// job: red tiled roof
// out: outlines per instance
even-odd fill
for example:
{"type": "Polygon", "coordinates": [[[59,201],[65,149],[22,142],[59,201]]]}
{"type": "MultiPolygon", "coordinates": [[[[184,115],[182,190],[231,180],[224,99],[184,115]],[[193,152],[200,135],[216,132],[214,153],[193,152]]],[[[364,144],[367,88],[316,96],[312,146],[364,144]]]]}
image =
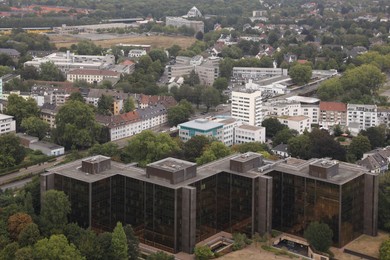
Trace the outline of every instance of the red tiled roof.
{"type": "Polygon", "coordinates": [[[131,65],[136,64],[132,61],[130,60],[126,60],[120,63],[122,65],[131,65]]]}
{"type": "Polygon", "coordinates": [[[337,102],[322,102],[321,100],[320,105],[320,111],[337,111],[346,112],[347,110],[347,105],[345,103],[337,102]]]}

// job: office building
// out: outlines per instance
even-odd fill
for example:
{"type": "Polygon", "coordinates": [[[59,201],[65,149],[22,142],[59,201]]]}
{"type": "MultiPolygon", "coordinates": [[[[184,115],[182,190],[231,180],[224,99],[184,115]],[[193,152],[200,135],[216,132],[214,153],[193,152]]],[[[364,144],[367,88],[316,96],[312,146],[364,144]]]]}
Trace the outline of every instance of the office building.
{"type": "Polygon", "coordinates": [[[266,141],[266,127],[247,125],[241,125],[234,128],[234,143],[237,144],[241,144],[251,142],[258,142],[265,143],[266,141]]]}
{"type": "Polygon", "coordinates": [[[231,101],[231,116],[236,119],[240,120],[245,123],[250,125],[257,126],[261,126],[263,119],[262,93],[261,91],[242,90],[240,91],[233,91],[231,101]]]}
{"type": "Polygon", "coordinates": [[[120,79],[121,73],[114,71],[109,70],[93,69],[78,69],[70,71],[69,71],[67,75],[67,80],[71,82],[80,81],[85,81],[88,83],[93,84],[97,84],[105,80],[113,79],[117,81],[120,79]]]}
{"type": "Polygon", "coordinates": [[[191,121],[183,123],[178,125],[179,131],[179,136],[181,140],[185,142],[189,140],[194,136],[199,135],[203,135],[205,136],[214,138],[220,141],[224,140],[223,139],[223,123],[214,122],[207,119],[196,119],[191,121]]]}
{"type": "Polygon", "coordinates": [[[51,189],[64,191],[71,203],[70,222],[77,222],[80,226],[100,231],[111,231],[119,220],[124,224],[131,224],[140,242],[173,253],[183,251],[192,254],[195,244],[221,231],[232,233],[244,233],[251,236],[257,233],[264,235],[274,229],[300,236],[311,221],[320,221],[329,225],[333,232],[334,245],[341,247],[362,234],[377,236],[378,175],[367,171],[364,167],[325,159],[312,159],[308,161],[291,158],[275,162],[264,160],[261,155],[254,153],[247,153],[240,155],[232,155],[199,167],[193,163],[172,158],[167,158],[150,164],[144,169],[115,162],[104,156],[95,156],[58,166],[41,175],[41,195],[51,189]]]}

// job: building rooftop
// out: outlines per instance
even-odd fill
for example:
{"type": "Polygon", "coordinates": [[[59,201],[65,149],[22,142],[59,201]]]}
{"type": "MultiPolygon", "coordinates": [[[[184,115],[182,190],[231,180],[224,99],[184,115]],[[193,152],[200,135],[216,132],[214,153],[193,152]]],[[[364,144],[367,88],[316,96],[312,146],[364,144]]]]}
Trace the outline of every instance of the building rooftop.
{"type": "Polygon", "coordinates": [[[238,128],[248,130],[255,131],[259,130],[265,127],[256,126],[248,125],[241,125],[235,128],[238,128]]]}
{"type": "Polygon", "coordinates": [[[310,117],[304,116],[282,116],[278,117],[278,118],[291,121],[300,121],[308,119],[310,117]]]}
{"type": "Polygon", "coordinates": [[[180,124],[179,123],[179,128],[182,127],[189,128],[206,131],[214,129],[223,127],[223,124],[221,123],[214,122],[207,119],[198,119],[194,120],[180,124]]]}
{"type": "Polygon", "coordinates": [[[320,102],[320,99],[308,97],[298,96],[293,96],[286,98],[287,100],[296,101],[303,103],[316,103],[320,102]]]}
{"type": "Polygon", "coordinates": [[[321,101],[320,104],[320,110],[323,111],[335,111],[346,112],[347,110],[347,105],[345,103],[337,102],[325,102],[321,101]]]}
{"type": "Polygon", "coordinates": [[[167,171],[173,172],[177,171],[196,165],[196,163],[193,163],[186,161],[170,157],[169,157],[153,163],[148,164],[148,166],[151,166],[155,168],[159,168],[163,169],[167,171]]]}
{"type": "Polygon", "coordinates": [[[4,114],[0,114],[0,120],[11,119],[14,117],[12,116],[6,115],[4,114]]]}
{"type": "Polygon", "coordinates": [[[35,142],[30,145],[32,145],[36,147],[39,147],[48,149],[52,150],[64,148],[65,147],[56,144],[44,141],[37,141],[39,142],[35,142]]]}
{"type": "Polygon", "coordinates": [[[69,72],[68,73],[68,74],[79,75],[88,75],[105,76],[115,76],[119,77],[120,75],[120,73],[113,71],[109,70],[91,69],[77,69],[69,72]]]}

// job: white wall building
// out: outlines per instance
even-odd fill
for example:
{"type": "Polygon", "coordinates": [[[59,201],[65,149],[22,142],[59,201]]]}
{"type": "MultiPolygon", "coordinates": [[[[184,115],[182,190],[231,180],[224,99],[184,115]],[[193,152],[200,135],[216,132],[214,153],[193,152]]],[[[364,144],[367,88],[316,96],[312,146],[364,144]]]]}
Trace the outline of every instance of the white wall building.
{"type": "Polygon", "coordinates": [[[241,125],[234,128],[234,142],[235,144],[239,144],[251,142],[259,142],[264,143],[266,140],[266,129],[265,127],[257,126],[245,125],[241,125]]]}
{"type": "Polygon", "coordinates": [[[305,130],[309,131],[310,133],[311,129],[310,118],[306,116],[283,116],[277,118],[282,124],[286,125],[289,129],[296,130],[299,134],[303,134],[305,130]]]}
{"type": "Polygon", "coordinates": [[[75,70],[69,71],[67,75],[67,80],[71,82],[80,81],[85,81],[92,84],[95,83],[95,84],[107,79],[115,79],[119,80],[120,78],[120,73],[118,72],[113,71],[109,70],[91,69],[77,69],[75,70]]]}
{"type": "Polygon", "coordinates": [[[30,61],[25,62],[23,66],[33,66],[39,69],[40,65],[47,62],[51,62],[55,65],[65,74],[72,70],[77,69],[106,69],[111,66],[115,65],[115,56],[113,55],[97,56],[99,55],[78,55],[71,53],[68,50],[66,53],[62,52],[53,53],[49,55],[42,58],[35,57],[30,61]]]}
{"type": "Polygon", "coordinates": [[[133,58],[138,58],[147,54],[146,50],[142,49],[131,49],[128,54],[128,57],[133,58]]]}
{"type": "Polygon", "coordinates": [[[194,29],[195,33],[199,31],[204,32],[204,22],[202,21],[188,20],[181,17],[171,17],[167,16],[166,19],[166,25],[168,26],[172,26],[178,28],[182,27],[183,26],[188,27],[194,29]]]}
{"type": "Polygon", "coordinates": [[[234,67],[232,72],[232,76],[235,78],[242,79],[253,79],[258,80],[262,78],[268,77],[279,76],[288,76],[288,72],[287,69],[277,68],[268,68],[248,67],[234,67]]]}
{"type": "Polygon", "coordinates": [[[13,118],[15,117],[3,114],[0,114],[0,135],[8,133],[14,133],[16,129],[16,122],[13,118]]]}
{"type": "Polygon", "coordinates": [[[228,146],[233,146],[231,145],[235,144],[234,138],[234,134],[236,127],[242,125],[242,122],[238,120],[232,118],[228,118],[226,119],[217,119],[212,121],[214,121],[223,124],[222,136],[221,139],[224,144],[228,146]]]}
{"type": "Polygon", "coordinates": [[[373,127],[378,125],[378,123],[377,106],[375,105],[347,104],[347,125],[350,130],[352,134],[357,134],[360,130],[364,130],[370,127],[373,127]]]}
{"type": "Polygon", "coordinates": [[[232,91],[231,108],[231,116],[236,119],[240,120],[244,123],[255,126],[260,126],[263,120],[263,116],[262,95],[261,91],[232,91]]]}

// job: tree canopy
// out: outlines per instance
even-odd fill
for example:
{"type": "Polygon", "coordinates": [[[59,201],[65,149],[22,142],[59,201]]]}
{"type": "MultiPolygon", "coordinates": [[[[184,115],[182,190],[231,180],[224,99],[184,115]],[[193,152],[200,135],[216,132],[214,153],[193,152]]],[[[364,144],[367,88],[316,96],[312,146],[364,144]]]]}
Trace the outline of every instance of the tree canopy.
{"type": "Polygon", "coordinates": [[[311,222],[304,232],[304,236],[308,241],[315,249],[320,251],[323,252],[327,252],[333,242],[332,243],[333,231],[329,228],[328,224],[316,222],[311,222]]]}
{"type": "Polygon", "coordinates": [[[72,259],[73,260],[85,260],[85,257],[82,257],[80,253],[74,245],[69,243],[67,239],[64,235],[52,235],[49,239],[45,238],[40,240],[34,245],[33,252],[35,259],[51,259],[68,260],[72,259]]]}
{"type": "Polygon", "coordinates": [[[15,94],[11,94],[8,98],[8,102],[6,112],[9,115],[14,116],[15,122],[16,120],[16,128],[18,132],[20,128],[23,120],[24,119],[26,119],[30,117],[39,117],[39,113],[40,111],[38,106],[35,100],[31,98],[27,99],[27,100],[20,96],[15,94]]]}
{"type": "Polygon", "coordinates": [[[308,65],[297,64],[293,66],[292,66],[289,71],[289,75],[294,83],[300,85],[301,85],[305,84],[309,82],[312,76],[312,68],[308,65]]]}
{"type": "Polygon", "coordinates": [[[78,101],[68,101],[60,108],[56,117],[56,128],[53,133],[54,139],[58,144],[63,145],[66,149],[70,149],[73,146],[80,148],[86,148],[92,146],[97,140],[100,133],[101,127],[96,121],[94,113],[93,108],[86,104],[82,102],[78,101]]]}
{"type": "Polygon", "coordinates": [[[5,168],[20,164],[24,159],[26,155],[26,153],[25,149],[20,143],[20,139],[14,134],[9,133],[11,134],[5,134],[0,136],[0,168],[5,168]]]}

